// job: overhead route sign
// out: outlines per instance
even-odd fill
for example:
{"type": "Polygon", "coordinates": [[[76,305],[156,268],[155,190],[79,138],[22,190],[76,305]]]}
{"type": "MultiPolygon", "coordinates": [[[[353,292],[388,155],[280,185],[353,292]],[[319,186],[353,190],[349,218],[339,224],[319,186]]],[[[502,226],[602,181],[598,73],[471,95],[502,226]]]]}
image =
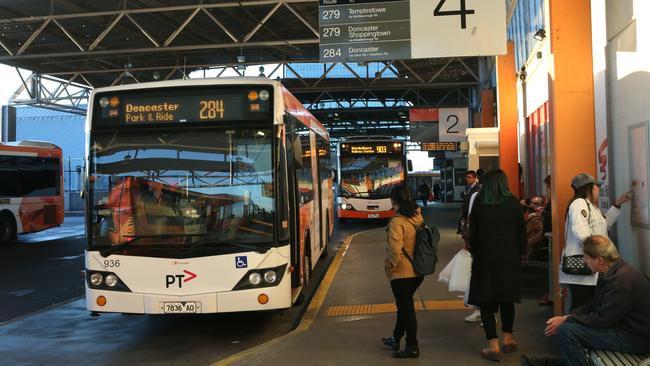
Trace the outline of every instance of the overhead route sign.
{"type": "Polygon", "coordinates": [[[497,55],[506,53],[506,15],[505,2],[501,0],[319,0],[320,50],[320,62],[347,62],[378,61],[399,59],[465,56],[497,55]]]}

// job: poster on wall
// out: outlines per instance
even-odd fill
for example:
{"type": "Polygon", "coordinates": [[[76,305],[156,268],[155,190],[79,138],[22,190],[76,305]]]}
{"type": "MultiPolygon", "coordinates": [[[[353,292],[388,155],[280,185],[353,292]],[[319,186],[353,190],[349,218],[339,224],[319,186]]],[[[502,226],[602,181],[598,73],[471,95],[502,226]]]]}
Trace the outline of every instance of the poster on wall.
{"type": "Polygon", "coordinates": [[[631,203],[631,225],[650,228],[650,198],[648,193],[649,171],[650,153],[648,140],[649,132],[648,120],[628,127],[630,168],[630,180],[633,197],[631,203]]]}

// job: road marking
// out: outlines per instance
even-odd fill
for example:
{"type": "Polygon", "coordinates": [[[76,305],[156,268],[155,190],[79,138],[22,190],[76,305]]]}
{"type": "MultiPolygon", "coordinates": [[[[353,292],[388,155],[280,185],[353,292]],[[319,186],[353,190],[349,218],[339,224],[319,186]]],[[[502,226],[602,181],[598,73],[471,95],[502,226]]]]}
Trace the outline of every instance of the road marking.
{"type": "MultiPolygon", "coordinates": [[[[397,309],[394,303],[384,303],[382,304],[362,304],[354,305],[332,306],[327,308],[325,315],[329,317],[338,316],[361,315],[391,313],[395,313],[397,309]]],[[[415,310],[420,311],[449,310],[466,310],[467,308],[462,300],[428,300],[430,301],[419,302],[421,301],[415,302],[415,310]]]]}
{"type": "Polygon", "coordinates": [[[257,346],[232,355],[226,358],[209,365],[211,366],[225,366],[244,359],[253,355],[263,353],[264,349],[269,349],[283,340],[306,331],[314,321],[323,303],[326,296],[352,240],[358,235],[377,229],[373,229],[356,233],[348,236],[344,241],[338,251],[313,298],[300,323],[296,329],[288,333],[270,340],[257,346]]]}

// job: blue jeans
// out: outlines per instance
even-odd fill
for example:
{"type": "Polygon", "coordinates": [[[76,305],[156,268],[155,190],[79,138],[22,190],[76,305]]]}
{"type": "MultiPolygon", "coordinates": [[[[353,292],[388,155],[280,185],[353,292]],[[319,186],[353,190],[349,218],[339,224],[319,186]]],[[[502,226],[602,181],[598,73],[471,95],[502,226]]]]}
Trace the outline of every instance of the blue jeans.
{"type": "Polygon", "coordinates": [[[558,330],[556,335],[561,353],[563,365],[570,366],[580,366],[587,365],[587,361],[585,353],[587,349],[598,349],[632,353],[640,353],[630,342],[619,333],[612,328],[598,328],[585,326],[579,323],[569,322],[565,322],[558,330]]]}

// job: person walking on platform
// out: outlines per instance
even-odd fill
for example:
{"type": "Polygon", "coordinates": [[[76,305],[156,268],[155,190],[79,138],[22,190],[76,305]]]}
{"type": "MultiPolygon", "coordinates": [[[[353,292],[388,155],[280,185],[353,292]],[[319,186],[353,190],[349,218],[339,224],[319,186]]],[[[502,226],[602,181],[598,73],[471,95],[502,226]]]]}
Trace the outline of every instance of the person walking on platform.
{"type": "Polygon", "coordinates": [[[629,201],[631,197],[630,191],[616,199],[612,207],[603,215],[597,205],[599,194],[599,184],[590,174],[580,173],[573,178],[571,184],[574,191],[574,196],[567,209],[565,227],[565,246],[563,251],[559,274],[559,284],[568,285],[570,296],[569,310],[574,310],[589,303],[593,297],[597,280],[598,274],[591,271],[582,260],[583,252],[583,240],[592,235],[602,235],[607,236],[607,231],[615,222],[620,213],[621,205],[629,201]]]}
{"type": "Polygon", "coordinates": [[[621,259],[615,246],[605,235],[595,235],[587,238],[584,242],[582,250],[586,264],[594,273],[601,273],[593,299],[586,305],[563,316],[557,316],[548,320],[545,332],[546,336],[556,336],[560,348],[563,365],[582,366],[588,364],[585,355],[586,349],[603,350],[642,354],[650,351],[650,284],[644,275],[621,259]]]}
{"type": "Polygon", "coordinates": [[[481,186],[478,182],[476,171],[471,170],[466,173],[465,177],[467,185],[464,193],[463,194],[463,200],[461,210],[461,216],[459,220],[457,234],[462,234],[468,214],[469,208],[469,202],[472,195],[480,190],[481,186]]]}
{"type": "Polygon", "coordinates": [[[521,258],[525,251],[527,241],[523,212],[518,200],[508,189],[506,173],[499,169],[487,173],[484,177],[482,187],[474,204],[470,219],[469,245],[473,260],[468,302],[479,307],[486,337],[489,345],[481,351],[481,356],[486,359],[496,361],[500,360],[502,352],[507,353],[517,350],[517,343],[512,337],[515,311],[514,303],[522,301],[520,290],[522,265],[521,258]],[[495,315],[496,311],[500,312],[503,336],[503,350],[497,337],[495,315]]]}
{"type": "Polygon", "coordinates": [[[404,251],[412,258],[416,241],[416,228],[423,224],[423,218],[417,204],[412,200],[408,189],[404,186],[397,186],[391,192],[391,201],[396,214],[388,224],[385,269],[395,300],[397,308],[397,317],[392,336],[382,339],[383,343],[394,350],[392,356],[396,358],[419,358],[419,349],[416,335],[417,331],[417,324],[416,313],[413,298],[415,292],[423,280],[423,276],[416,274],[411,263],[405,256],[404,251]],[[400,340],[406,334],[406,344],[404,349],[400,351],[400,340]]]}

